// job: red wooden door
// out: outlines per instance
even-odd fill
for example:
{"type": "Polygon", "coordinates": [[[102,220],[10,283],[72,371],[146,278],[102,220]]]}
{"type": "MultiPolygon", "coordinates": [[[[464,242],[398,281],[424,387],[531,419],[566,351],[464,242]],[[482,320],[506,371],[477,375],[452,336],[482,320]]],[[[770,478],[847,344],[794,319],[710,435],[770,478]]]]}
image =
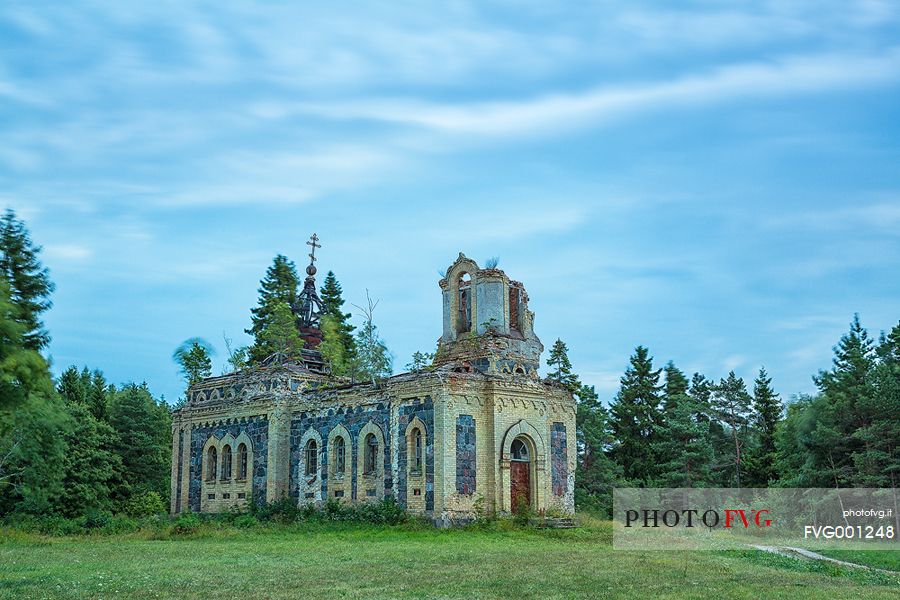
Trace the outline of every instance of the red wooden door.
{"type": "Polygon", "coordinates": [[[530,506],[531,502],[530,470],[530,466],[529,462],[519,461],[510,461],[511,503],[512,511],[516,512],[520,497],[524,498],[525,503],[530,506]]]}

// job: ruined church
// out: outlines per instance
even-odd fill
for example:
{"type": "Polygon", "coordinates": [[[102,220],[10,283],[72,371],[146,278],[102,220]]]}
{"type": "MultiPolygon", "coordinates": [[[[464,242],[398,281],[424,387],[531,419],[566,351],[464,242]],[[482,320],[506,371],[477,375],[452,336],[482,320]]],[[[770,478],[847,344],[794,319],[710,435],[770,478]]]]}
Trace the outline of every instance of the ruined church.
{"type": "Polygon", "coordinates": [[[231,374],[207,378],[187,390],[187,402],[173,418],[171,512],[214,512],[288,497],[301,504],[334,500],[353,503],[377,501],[392,497],[410,513],[423,515],[440,525],[469,521],[482,511],[506,515],[528,505],[535,512],[573,513],[576,446],[574,398],[566,389],[537,375],[543,346],[534,331],[525,288],[497,268],[482,268],[461,253],[438,283],[443,309],[443,326],[433,364],[418,372],[401,373],[377,383],[350,383],[332,377],[317,347],[323,338],[318,326],[321,307],[315,284],[317,238],[313,236],[307,276],[294,310],[305,345],[297,361],[272,361],[231,374]]]}

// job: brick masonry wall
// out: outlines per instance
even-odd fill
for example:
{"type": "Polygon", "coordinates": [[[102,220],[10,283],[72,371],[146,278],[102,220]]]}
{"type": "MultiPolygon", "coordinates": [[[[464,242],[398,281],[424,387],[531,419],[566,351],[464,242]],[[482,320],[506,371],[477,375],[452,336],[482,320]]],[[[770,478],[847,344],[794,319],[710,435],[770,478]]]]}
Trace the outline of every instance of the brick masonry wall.
{"type": "Polygon", "coordinates": [[[252,479],[253,499],[258,505],[266,502],[267,461],[268,457],[268,420],[260,417],[246,422],[219,425],[192,429],[191,435],[190,464],[189,508],[193,511],[201,512],[202,464],[202,450],[208,439],[212,436],[220,439],[228,433],[237,438],[244,431],[251,440],[253,455],[253,475],[252,479]]]}
{"type": "Polygon", "coordinates": [[[477,470],[476,461],[476,435],[474,418],[470,415],[458,415],[456,423],[456,491],[460,494],[467,495],[475,493],[477,480],[476,475],[477,470]]]}
{"type": "Polygon", "coordinates": [[[551,446],[550,450],[551,458],[552,488],[554,496],[564,496],[567,490],[568,474],[567,439],[567,434],[565,424],[558,422],[554,422],[551,427],[551,446]]]}

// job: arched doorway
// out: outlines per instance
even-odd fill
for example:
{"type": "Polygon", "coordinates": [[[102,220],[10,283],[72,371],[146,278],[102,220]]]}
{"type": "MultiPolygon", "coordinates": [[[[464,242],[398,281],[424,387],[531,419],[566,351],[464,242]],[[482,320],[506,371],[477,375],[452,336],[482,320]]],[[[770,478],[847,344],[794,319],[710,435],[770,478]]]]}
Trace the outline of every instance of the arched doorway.
{"type": "Polygon", "coordinates": [[[513,440],[510,451],[510,487],[511,497],[510,504],[513,513],[517,513],[523,507],[531,508],[533,504],[532,483],[532,462],[534,454],[532,445],[526,437],[520,436],[513,440]]]}

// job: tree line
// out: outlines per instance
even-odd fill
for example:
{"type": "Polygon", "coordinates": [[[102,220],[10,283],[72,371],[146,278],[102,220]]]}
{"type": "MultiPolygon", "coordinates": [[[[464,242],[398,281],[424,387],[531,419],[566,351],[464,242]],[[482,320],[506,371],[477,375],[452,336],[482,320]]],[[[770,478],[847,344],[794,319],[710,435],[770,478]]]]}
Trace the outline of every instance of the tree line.
{"type": "MultiPolygon", "coordinates": [[[[900,453],[900,324],[873,340],[855,316],[849,331],[839,340],[831,367],[815,375],[817,394],[797,397],[785,407],[763,368],[750,386],[733,372],[716,381],[696,372],[690,378],[670,361],[657,368],[647,347],[636,347],[616,394],[606,406],[593,387],[583,384],[573,370],[566,345],[558,339],[548,355],[549,378],[570,389],[577,401],[577,442],[576,505],[608,512],[613,486],[697,487],[701,486],[896,487],[900,453]]],[[[71,517],[98,512],[119,512],[137,516],[162,512],[168,503],[171,455],[171,406],[153,396],[145,383],[110,384],[100,370],[70,366],[55,381],[43,353],[51,340],[41,317],[52,305],[54,286],[24,223],[9,209],[0,220],[0,515],[55,514],[71,517]]],[[[260,282],[258,305],[251,310],[251,345],[236,348],[226,339],[227,371],[237,371],[277,360],[299,360],[304,345],[295,311],[300,281],[293,262],[278,254],[260,282]]],[[[392,373],[392,357],[374,322],[375,300],[358,306],[363,318],[358,330],[350,322],[341,286],[333,272],[328,273],[320,290],[322,343],[318,347],[331,374],[341,381],[377,381],[392,373]]],[[[189,386],[212,374],[211,344],[192,337],[172,354],[189,386]]],[[[416,353],[411,370],[427,368],[431,355],[416,353]]]]}
{"type": "Polygon", "coordinates": [[[576,504],[610,513],[613,487],[867,487],[896,488],[900,471],[900,323],[874,341],[855,314],[849,330],[834,349],[833,365],[814,376],[817,394],[799,396],[785,406],[764,367],[750,386],[732,371],[716,382],[697,372],[689,378],[671,361],[656,369],[647,347],[638,346],[631,357],[618,391],[607,407],[601,402],[593,386],[584,385],[573,371],[565,343],[557,339],[549,356],[550,377],[571,390],[577,401],[577,441],[576,504]]]}

